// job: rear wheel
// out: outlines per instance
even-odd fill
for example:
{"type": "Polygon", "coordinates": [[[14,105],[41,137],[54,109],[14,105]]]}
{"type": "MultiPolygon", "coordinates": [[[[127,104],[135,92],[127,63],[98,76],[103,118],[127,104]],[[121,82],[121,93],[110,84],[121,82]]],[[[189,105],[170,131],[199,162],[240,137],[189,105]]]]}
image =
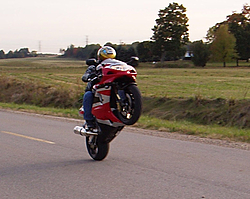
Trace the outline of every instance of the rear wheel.
{"type": "Polygon", "coordinates": [[[95,160],[100,161],[104,159],[107,155],[109,151],[109,143],[103,143],[99,141],[98,140],[98,136],[90,136],[86,137],[86,145],[89,155],[95,160]]]}
{"type": "Polygon", "coordinates": [[[130,85],[124,89],[126,99],[123,99],[124,102],[123,103],[119,109],[117,111],[117,116],[121,122],[122,122],[127,125],[132,125],[137,122],[141,114],[142,107],[142,103],[140,91],[136,85],[130,85]]]}

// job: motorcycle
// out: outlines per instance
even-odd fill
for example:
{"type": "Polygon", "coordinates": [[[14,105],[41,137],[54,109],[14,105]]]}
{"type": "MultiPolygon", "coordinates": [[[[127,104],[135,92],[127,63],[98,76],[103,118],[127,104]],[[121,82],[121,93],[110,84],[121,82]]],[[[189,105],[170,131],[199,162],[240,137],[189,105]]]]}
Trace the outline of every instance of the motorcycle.
{"type": "MultiPolygon", "coordinates": [[[[92,113],[95,118],[96,125],[98,128],[98,133],[88,131],[82,126],[74,126],[74,134],[79,134],[86,137],[86,145],[89,155],[95,160],[101,161],[108,155],[110,142],[121,132],[125,125],[132,125],[137,122],[141,114],[142,104],[141,95],[136,83],[137,72],[133,66],[137,64],[138,58],[133,56],[132,59],[127,63],[116,60],[105,60],[100,64],[98,65],[95,59],[90,59],[86,61],[87,66],[93,65],[97,66],[97,71],[100,71],[101,75],[92,79],[91,81],[95,81],[98,77],[101,81],[93,86],[94,100],[92,108],[92,113]]],[[[83,106],[79,110],[79,115],[83,117],[84,111],[83,106]]]]}

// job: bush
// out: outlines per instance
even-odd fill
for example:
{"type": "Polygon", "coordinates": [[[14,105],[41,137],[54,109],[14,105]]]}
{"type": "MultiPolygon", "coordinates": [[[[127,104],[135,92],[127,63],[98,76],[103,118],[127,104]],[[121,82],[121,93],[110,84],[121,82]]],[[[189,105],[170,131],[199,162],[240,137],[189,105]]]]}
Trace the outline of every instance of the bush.
{"type": "Polygon", "coordinates": [[[192,59],[191,59],[195,66],[198,66],[205,67],[208,60],[209,60],[210,52],[207,44],[204,44],[202,40],[198,41],[197,41],[193,43],[192,47],[191,47],[193,52],[193,56],[192,59]]]}

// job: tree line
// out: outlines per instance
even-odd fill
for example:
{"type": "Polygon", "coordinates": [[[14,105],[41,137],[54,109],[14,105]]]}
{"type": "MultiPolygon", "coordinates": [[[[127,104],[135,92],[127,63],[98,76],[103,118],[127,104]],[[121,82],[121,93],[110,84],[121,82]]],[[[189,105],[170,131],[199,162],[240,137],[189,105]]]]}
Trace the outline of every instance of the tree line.
{"type": "MultiPolygon", "coordinates": [[[[74,45],[70,45],[67,49],[62,56],[63,57],[68,57],[80,59],[85,60],[91,58],[96,58],[97,60],[97,53],[98,51],[101,47],[101,45],[97,44],[93,44],[83,47],[75,47],[74,45]]],[[[127,62],[125,61],[129,61],[132,56],[138,56],[138,54],[136,50],[139,42],[136,42],[132,44],[121,44],[119,45],[108,42],[108,43],[104,44],[113,47],[116,51],[117,54],[116,59],[118,59],[127,62]]]]}
{"type": "Polygon", "coordinates": [[[36,56],[36,52],[32,51],[34,52],[30,52],[29,49],[30,48],[21,48],[21,49],[13,51],[10,50],[6,55],[5,52],[2,50],[0,50],[0,59],[18,58],[32,57],[36,56]]]}
{"type": "MultiPolygon", "coordinates": [[[[250,6],[247,4],[243,5],[243,9],[239,13],[235,12],[227,16],[225,21],[216,24],[207,31],[206,42],[202,40],[191,42],[189,41],[188,24],[188,18],[186,14],[186,8],[182,5],[174,2],[159,11],[156,21],[156,25],[152,28],[153,34],[149,41],[137,42],[130,44],[119,44],[119,45],[110,43],[104,44],[114,47],[117,53],[117,59],[124,61],[128,61],[131,56],[138,56],[141,62],[153,62],[175,60],[185,58],[185,53],[189,53],[189,58],[193,61],[194,65],[204,67],[209,60],[223,62],[224,66],[226,66],[226,62],[236,60],[238,66],[238,60],[244,60],[248,61],[250,57],[250,6]]],[[[62,57],[70,57],[85,60],[89,58],[96,58],[97,51],[101,46],[98,44],[92,44],[84,47],[75,47],[74,45],[70,45],[63,53],[62,57]]],[[[9,52],[6,56],[3,51],[0,51],[0,58],[7,58],[29,56],[33,53],[28,53],[23,49],[18,50],[20,51],[9,52]]]]}

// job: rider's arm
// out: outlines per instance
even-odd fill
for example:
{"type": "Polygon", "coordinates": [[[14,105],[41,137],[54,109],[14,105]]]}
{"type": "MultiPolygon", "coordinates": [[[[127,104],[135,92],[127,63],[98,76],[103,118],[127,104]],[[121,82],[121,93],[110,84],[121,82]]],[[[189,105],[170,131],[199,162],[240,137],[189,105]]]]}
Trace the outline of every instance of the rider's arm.
{"type": "Polygon", "coordinates": [[[92,65],[88,67],[85,73],[82,77],[82,81],[86,82],[90,81],[90,79],[96,76],[96,70],[94,65],[92,65]]]}

